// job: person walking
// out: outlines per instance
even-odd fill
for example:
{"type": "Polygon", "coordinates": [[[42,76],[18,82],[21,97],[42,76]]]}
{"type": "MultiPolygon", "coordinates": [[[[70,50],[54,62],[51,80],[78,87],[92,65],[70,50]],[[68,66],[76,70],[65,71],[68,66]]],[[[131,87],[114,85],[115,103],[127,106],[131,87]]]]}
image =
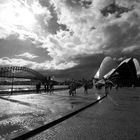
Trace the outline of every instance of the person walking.
{"type": "Polygon", "coordinates": [[[53,94],[54,86],[54,85],[51,81],[50,86],[50,90],[49,88],[51,94],[52,92],[53,94]]]}
{"type": "Polygon", "coordinates": [[[84,87],[84,93],[87,94],[88,94],[88,84],[89,83],[85,82],[84,87]]]}
{"type": "Polygon", "coordinates": [[[109,92],[108,90],[109,86],[108,84],[105,84],[105,95],[107,96],[109,92]]]}
{"type": "Polygon", "coordinates": [[[69,95],[74,96],[76,93],[76,87],[74,82],[72,82],[69,87],[69,95]]]}
{"type": "Polygon", "coordinates": [[[116,87],[116,91],[118,91],[118,84],[116,84],[115,89],[116,87]]]}
{"type": "Polygon", "coordinates": [[[69,94],[71,97],[72,93],[72,83],[70,83],[69,88],[69,94]]]}

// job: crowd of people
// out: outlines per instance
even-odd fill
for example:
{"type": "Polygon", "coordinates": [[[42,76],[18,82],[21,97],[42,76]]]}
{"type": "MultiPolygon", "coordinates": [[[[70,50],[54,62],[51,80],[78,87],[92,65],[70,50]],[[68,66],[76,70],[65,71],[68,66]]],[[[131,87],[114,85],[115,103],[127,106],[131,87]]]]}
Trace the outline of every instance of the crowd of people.
{"type": "Polygon", "coordinates": [[[69,95],[72,96],[76,95],[76,89],[82,87],[84,88],[84,94],[88,94],[88,89],[92,88],[93,87],[93,83],[91,81],[85,80],[84,80],[80,83],[77,82],[73,80],[72,81],[69,85],[69,95]]]}
{"type": "MultiPolygon", "coordinates": [[[[49,83],[45,83],[44,86],[44,91],[49,93],[53,93],[54,87],[54,86],[53,82],[47,82],[49,83]]],[[[41,91],[41,83],[40,82],[36,84],[36,93],[40,93],[41,91]]]]}
{"type": "MultiPolygon", "coordinates": [[[[78,88],[83,87],[84,91],[84,94],[88,94],[88,90],[92,88],[93,88],[93,86],[98,89],[100,89],[100,86],[105,88],[105,94],[109,93],[108,92],[108,88],[109,89],[111,90],[113,86],[114,86],[112,82],[108,80],[103,82],[106,82],[103,84],[96,82],[98,81],[90,80],[82,80],[81,82],[75,81],[77,80],[73,80],[69,83],[68,87],[69,91],[69,95],[72,96],[76,95],[77,92],[76,91],[78,88]]],[[[53,93],[54,89],[54,84],[51,80],[50,82],[46,82],[44,85],[44,91],[48,93],[53,93]]],[[[36,92],[39,93],[40,93],[41,89],[41,83],[37,83],[39,84],[36,84],[36,92]]],[[[116,90],[118,90],[118,85],[115,86],[116,90]]]]}

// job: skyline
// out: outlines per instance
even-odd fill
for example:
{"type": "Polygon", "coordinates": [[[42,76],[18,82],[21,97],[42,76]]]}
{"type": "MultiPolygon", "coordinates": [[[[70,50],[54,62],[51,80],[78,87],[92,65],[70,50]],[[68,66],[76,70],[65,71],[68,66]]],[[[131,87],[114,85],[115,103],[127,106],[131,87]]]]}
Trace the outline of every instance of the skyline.
{"type": "Polygon", "coordinates": [[[140,40],[140,3],[136,0],[116,0],[115,2],[111,0],[47,0],[6,0],[4,1],[0,0],[0,66],[12,65],[13,66],[25,66],[43,73],[55,75],[60,78],[80,78],[85,77],[89,78],[94,76],[102,61],[105,56],[110,56],[118,63],[127,58],[132,57],[137,58],[140,62],[140,40]],[[111,4],[114,4],[112,9],[111,4]]]}

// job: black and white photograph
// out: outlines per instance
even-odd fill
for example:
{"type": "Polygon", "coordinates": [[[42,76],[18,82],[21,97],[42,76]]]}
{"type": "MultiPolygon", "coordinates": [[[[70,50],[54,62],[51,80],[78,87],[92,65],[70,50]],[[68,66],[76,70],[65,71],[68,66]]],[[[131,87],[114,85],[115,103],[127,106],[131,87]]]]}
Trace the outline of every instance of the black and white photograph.
{"type": "Polygon", "coordinates": [[[0,140],[140,140],[140,0],[0,0],[0,140]]]}

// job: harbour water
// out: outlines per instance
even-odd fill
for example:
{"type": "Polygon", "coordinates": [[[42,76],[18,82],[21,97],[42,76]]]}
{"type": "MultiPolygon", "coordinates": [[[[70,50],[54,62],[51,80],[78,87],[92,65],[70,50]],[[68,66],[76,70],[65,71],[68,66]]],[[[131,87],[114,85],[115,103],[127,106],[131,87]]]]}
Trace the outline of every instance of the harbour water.
{"type": "MultiPolygon", "coordinates": [[[[36,90],[36,85],[13,85],[13,88],[12,85],[0,85],[0,92],[7,92],[11,91],[12,87],[13,89],[13,91],[17,91],[26,90],[24,91],[31,90],[36,90]]],[[[64,88],[67,88],[67,86],[63,85],[56,85],[55,84],[54,89],[64,88]]],[[[45,89],[44,88],[43,84],[41,87],[41,90],[45,89]]]]}

